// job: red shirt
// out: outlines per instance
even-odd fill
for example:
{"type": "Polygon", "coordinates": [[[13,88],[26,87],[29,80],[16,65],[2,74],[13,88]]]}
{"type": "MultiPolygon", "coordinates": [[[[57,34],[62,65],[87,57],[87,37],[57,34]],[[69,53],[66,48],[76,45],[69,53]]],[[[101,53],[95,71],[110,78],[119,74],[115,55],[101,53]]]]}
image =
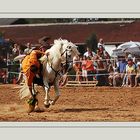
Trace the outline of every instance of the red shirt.
{"type": "Polygon", "coordinates": [[[83,60],[82,63],[82,70],[86,70],[86,60],[83,60]]]}
{"type": "Polygon", "coordinates": [[[94,69],[93,62],[91,60],[87,60],[86,63],[86,70],[89,71],[94,71],[94,69]]]}

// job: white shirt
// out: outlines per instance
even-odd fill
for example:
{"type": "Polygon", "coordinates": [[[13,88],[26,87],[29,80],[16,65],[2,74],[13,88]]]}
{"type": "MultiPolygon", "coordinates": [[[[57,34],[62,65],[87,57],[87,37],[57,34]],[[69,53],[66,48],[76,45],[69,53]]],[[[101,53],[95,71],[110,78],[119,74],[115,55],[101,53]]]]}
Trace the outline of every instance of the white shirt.
{"type": "Polygon", "coordinates": [[[85,51],[84,56],[89,57],[95,56],[96,54],[94,52],[90,52],[92,53],[92,56],[87,52],[86,53],[85,51]]]}
{"type": "Polygon", "coordinates": [[[104,44],[100,43],[98,43],[97,46],[99,49],[101,45],[105,50],[104,44]]]}

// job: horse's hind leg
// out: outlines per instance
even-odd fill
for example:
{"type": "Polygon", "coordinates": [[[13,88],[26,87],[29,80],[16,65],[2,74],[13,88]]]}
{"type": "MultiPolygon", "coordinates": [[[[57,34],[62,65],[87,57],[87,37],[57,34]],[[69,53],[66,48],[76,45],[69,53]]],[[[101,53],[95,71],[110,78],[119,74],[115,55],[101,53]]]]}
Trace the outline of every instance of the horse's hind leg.
{"type": "Polygon", "coordinates": [[[30,105],[35,107],[33,108],[32,106],[33,111],[35,109],[37,111],[41,110],[40,109],[39,105],[38,92],[36,88],[35,89],[35,84],[33,82],[32,91],[35,101],[36,102],[32,105],[30,105]]]}

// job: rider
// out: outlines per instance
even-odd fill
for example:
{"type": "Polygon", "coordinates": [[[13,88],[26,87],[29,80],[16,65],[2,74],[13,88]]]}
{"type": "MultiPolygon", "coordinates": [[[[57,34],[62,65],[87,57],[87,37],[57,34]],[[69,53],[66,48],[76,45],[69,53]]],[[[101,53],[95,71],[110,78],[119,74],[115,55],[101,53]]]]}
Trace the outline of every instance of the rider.
{"type": "Polygon", "coordinates": [[[37,74],[40,74],[40,71],[41,65],[39,61],[39,58],[43,55],[48,55],[48,53],[43,52],[37,49],[39,48],[35,47],[33,48],[29,51],[29,53],[24,59],[22,62],[22,72],[23,72],[25,76],[25,80],[27,84],[27,85],[29,88],[29,90],[31,94],[31,98],[34,99],[35,97],[35,96],[32,90],[33,86],[33,81],[37,74]]]}

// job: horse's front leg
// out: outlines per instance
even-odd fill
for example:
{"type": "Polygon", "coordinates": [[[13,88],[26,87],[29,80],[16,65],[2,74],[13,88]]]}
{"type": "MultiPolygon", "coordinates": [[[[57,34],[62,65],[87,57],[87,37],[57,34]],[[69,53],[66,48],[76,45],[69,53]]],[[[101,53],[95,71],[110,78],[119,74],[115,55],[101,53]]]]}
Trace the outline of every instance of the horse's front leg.
{"type": "Polygon", "coordinates": [[[53,106],[58,99],[60,95],[59,86],[58,80],[55,80],[54,84],[55,96],[54,100],[53,100],[52,104],[53,106]]]}
{"type": "Polygon", "coordinates": [[[44,89],[45,87],[45,99],[44,104],[46,108],[50,108],[49,107],[51,103],[50,102],[50,97],[49,93],[50,89],[50,86],[48,84],[47,86],[45,85],[44,89]]]}

